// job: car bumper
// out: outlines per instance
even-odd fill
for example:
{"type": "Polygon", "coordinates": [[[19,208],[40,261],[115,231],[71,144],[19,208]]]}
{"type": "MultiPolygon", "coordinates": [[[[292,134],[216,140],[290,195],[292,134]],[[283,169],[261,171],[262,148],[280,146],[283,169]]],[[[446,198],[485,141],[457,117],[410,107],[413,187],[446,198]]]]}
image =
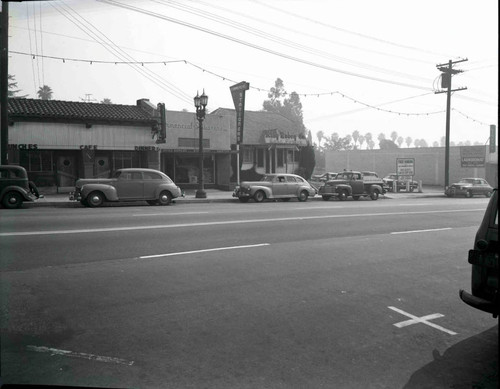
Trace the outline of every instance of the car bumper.
{"type": "Polygon", "coordinates": [[[70,192],[69,195],[69,200],[72,201],[81,201],[81,194],[79,193],[74,192],[70,192]]]}
{"type": "Polygon", "coordinates": [[[497,317],[499,313],[499,304],[498,293],[496,296],[495,301],[491,301],[487,300],[474,296],[462,289],[459,291],[459,295],[462,301],[468,305],[485,312],[493,314],[494,317],[497,317]]]}

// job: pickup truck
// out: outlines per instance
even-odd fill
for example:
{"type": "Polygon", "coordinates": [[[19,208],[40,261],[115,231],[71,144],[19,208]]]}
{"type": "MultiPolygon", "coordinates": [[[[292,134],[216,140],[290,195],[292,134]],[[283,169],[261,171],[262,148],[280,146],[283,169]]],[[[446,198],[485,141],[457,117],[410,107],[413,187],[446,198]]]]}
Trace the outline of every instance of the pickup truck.
{"type": "Polygon", "coordinates": [[[373,200],[377,200],[380,195],[385,193],[382,179],[372,176],[366,179],[362,173],[357,171],[345,171],[338,174],[336,179],[325,182],[319,189],[318,194],[322,196],[323,200],[328,200],[331,198],[337,198],[340,200],[345,200],[349,197],[352,196],[354,200],[358,200],[362,197],[369,197],[373,200]]]}

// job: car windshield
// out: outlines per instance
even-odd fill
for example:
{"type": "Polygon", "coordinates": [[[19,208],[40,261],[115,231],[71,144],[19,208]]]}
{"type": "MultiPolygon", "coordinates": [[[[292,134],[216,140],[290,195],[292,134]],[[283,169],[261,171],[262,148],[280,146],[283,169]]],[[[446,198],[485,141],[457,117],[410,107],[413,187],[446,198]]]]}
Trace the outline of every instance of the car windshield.
{"type": "Polygon", "coordinates": [[[458,182],[461,183],[465,183],[470,184],[474,183],[474,180],[472,179],[462,179],[458,182]]]}

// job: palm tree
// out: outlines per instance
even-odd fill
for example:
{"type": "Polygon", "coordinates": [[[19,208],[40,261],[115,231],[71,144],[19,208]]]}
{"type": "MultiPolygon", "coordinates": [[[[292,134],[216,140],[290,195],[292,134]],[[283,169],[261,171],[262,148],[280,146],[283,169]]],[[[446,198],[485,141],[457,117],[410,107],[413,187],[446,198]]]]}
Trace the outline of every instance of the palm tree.
{"type": "Polygon", "coordinates": [[[371,139],[368,141],[367,142],[368,147],[370,150],[374,150],[373,149],[375,145],[375,142],[371,139]]]}
{"type": "Polygon", "coordinates": [[[360,135],[358,139],[360,145],[360,149],[361,149],[363,144],[365,141],[365,136],[361,135],[360,135]]]}
{"type": "Polygon", "coordinates": [[[413,140],[411,137],[407,137],[405,140],[406,143],[408,148],[409,148],[413,141],[413,140]]]}
{"type": "Polygon", "coordinates": [[[393,131],[390,136],[393,142],[396,143],[396,141],[398,137],[398,135],[396,131],[393,131]]]}
{"type": "Polygon", "coordinates": [[[397,139],[397,143],[400,148],[403,142],[404,142],[404,138],[401,136],[400,135],[397,139]]]}
{"type": "Polygon", "coordinates": [[[357,149],[357,144],[360,134],[358,130],[355,130],[352,134],[352,138],[354,142],[354,148],[357,149]]]}
{"type": "Polygon", "coordinates": [[[112,103],[111,99],[108,98],[104,98],[101,102],[101,104],[112,104],[112,103]]]}
{"type": "Polygon", "coordinates": [[[43,100],[51,100],[52,98],[53,91],[52,90],[49,86],[45,85],[42,87],[40,87],[37,93],[39,98],[43,100]]]}

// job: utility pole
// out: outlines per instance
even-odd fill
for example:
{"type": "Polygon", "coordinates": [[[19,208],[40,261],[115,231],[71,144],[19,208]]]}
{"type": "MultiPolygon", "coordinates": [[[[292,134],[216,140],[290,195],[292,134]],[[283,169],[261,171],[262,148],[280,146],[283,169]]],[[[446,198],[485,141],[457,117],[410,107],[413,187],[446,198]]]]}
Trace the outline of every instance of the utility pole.
{"type": "Polygon", "coordinates": [[[0,164],[4,165],[8,165],[8,21],[9,17],[8,8],[9,3],[6,1],[2,1],[2,5],[0,25],[0,164]]]}
{"type": "Polygon", "coordinates": [[[450,148],[450,127],[451,105],[451,92],[453,92],[468,89],[464,87],[451,90],[452,82],[452,75],[457,74],[463,72],[462,70],[457,70],[452,68],[453,64],[468,61],[468,59],[464,59],[456,61],[449,60],[448,64],[440,64],[435,66],[442,72],[441,87],[448,90],[436,91],[435,94],[442,93],[447,93],[446,127],[445,156],[445,191],[449,184],[449,170],[450,148]]]}

